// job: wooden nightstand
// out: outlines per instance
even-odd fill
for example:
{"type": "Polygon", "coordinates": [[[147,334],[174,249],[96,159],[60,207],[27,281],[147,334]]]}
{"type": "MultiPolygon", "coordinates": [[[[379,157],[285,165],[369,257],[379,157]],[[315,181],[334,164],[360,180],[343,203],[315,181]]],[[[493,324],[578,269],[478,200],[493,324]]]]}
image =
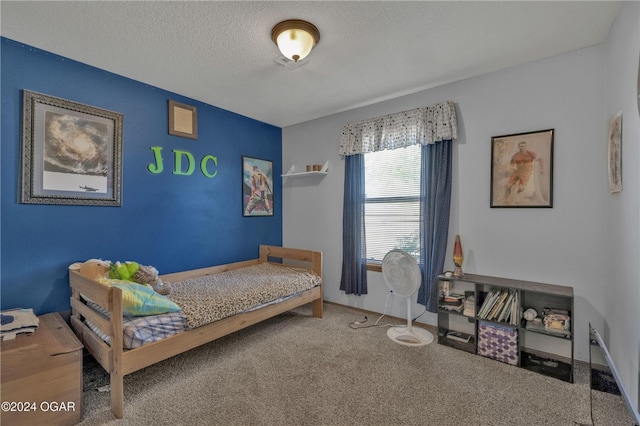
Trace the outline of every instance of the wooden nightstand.
{"type": "Polygon", "coordinates": [[[40,316],[38,329],[33,334],[17,336],[14,340],[0,342],[0,398],[2,405],[0,421],[5,426],[22,425],[73,425],[79,422],[82,416],[82,353],[83,346],[59,314],[53,313],[40,316]]]}

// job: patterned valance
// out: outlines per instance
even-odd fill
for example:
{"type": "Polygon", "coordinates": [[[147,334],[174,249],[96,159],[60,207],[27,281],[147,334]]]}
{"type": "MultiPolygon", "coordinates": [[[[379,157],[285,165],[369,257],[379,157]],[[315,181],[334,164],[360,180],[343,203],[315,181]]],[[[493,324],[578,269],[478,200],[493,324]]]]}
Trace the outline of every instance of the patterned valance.
{"type": "Polygon", "coordinates": [[[419,144],[431,144],[439,141],[457,139],[457,122],[454,102],[446,101],[433,106],[414,109],[385,116],[348,124],[343,127],[339,154],[345,156],[362,153],[373,152],[404,147],[419,144]]]}

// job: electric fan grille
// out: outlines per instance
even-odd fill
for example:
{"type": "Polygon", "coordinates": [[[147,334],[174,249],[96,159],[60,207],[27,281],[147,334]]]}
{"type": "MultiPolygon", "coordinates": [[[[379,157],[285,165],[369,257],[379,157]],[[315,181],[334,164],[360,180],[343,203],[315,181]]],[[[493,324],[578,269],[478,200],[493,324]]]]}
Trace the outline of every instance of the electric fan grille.
{"type": "Polygon", "coordinates": [[[410,296],[419,288],[421,280],[421,275],[419,267],[414,258],[407,253],[401,250],[394,249],[387,253],[384,258],[382,264],[382,270],[385,281],[390,289],[399,295],[404,296],[410,296]]]}
{"type": "Polygon", "coordinates": [[[427,330],[412,327],[411,308],[411,296],[419,289],[421,282],[421,271],[415,259],[404,251],[395,249],[388,252],[383,259],[382,266],[382,270],[383,276],[388,287],[396,294],[406,298],[407,306],[407,327],[393,327],[388,330],[387,334],[389,338],[397,343],[407,346],[423,346],[431,343],[434,339],[433,335],[427,330]]]}

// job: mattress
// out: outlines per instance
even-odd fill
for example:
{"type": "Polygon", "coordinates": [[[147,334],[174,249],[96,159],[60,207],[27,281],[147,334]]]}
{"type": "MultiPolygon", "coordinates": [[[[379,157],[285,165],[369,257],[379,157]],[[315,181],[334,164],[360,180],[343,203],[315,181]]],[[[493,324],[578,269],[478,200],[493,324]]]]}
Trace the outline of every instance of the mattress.
{"type": "Polygon", "coordinates": [[[321,277],[310,270],[270,263],[259,264],[225,272],[171,283],[172,291],[168,297],[181,307],[187,318],[188,328],[195,328],[260,306],[277,300],[312,288],[321,284],[321,277]]]}

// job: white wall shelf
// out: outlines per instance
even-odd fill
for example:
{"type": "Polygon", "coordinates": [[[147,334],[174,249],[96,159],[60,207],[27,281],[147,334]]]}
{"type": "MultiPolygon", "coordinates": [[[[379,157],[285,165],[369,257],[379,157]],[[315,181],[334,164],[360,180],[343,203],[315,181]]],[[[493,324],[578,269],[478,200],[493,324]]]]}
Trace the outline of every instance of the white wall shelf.
{"type": "Polygon", "coordinates": [[[292,165],[289,170],[285,174],[281,175],[283,178],[300,176],[321,175],[328,175],[328,166],[330,162],[326,161],[320,171],[308,171],[296,172],[295,165],[292,165]]]}

